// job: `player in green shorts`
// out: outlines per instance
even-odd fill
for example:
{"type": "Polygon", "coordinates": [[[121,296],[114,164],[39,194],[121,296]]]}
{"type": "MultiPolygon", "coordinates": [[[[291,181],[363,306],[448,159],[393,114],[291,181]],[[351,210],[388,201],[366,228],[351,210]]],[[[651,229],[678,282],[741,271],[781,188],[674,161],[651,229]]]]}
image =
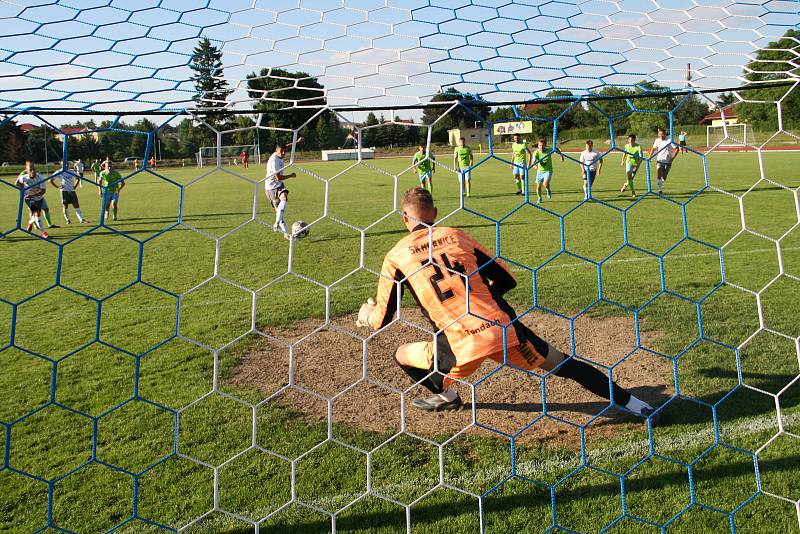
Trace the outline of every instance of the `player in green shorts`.
{"type": "MultiPolygon", "coordinates": [[[[536,184],[537,204],[542,202],[541,191],[542,187],[544,186],[548,200],[552,198],[552,192],[550,187],[550,183],[553,175],[553,170],[552,153],[547,150],[545,138],[539,138],[537,149],[533,154],[534,167],[537,167],[536,184]]],[[[564,156],[559,153],[562,162],[564,162],[564,156]]]]}
{"type": "Polygon", "coordinates": [[[632,197],[637,197],[634,186],[634,178],[638,171],[643,158],[643,147],[636,142],[636,135],[630,134],[628,137],[628,141],[623,150],[621,165],[625,167],[627,180],[621,187],[620,192],[624,193],[629,187],[632,197]]]}
{"type": "Polygon", "coordinates": [[[528,169],[531,164],[531,153],[526,141],[522,140],[520,133],[515,133],[513,136],[512,151],[513,155],[512,166],[513,177],[516,185],[516,195],[523,195],[523,186],[528,169]]]}
{"type": "Polygon", "coordinates": [[[109,208],[111,208],[112,219],[116,222],[118,209],[119,194],[126,185],[122,178],[121,174],[117,171],[113,169],[113,164],[109,159],[105,163],[105,169],[100,174],[100,184],[102,187],[97,191],[102,199],[105,190],[104,211],[104,221],[108,216],[109,208]]]}
{"type": "Polygon", "coordinates": [[[418,174],[421,186],[429,191],[433,193],[432,179],[436,168],[435,158],[434,154],[427,152],[427,148],[425,143],[419,143],[419,152],[416,152],[412,160],[412,163],[418,174]]]}
{"type": "Polygon", "coordinates": [[[459,140],[459,144],[454,151],[453,165],[461,177],[464,185],[464,190],[466,197],[470,197],[471,185],[471,172],[470,170],[474,163],[474,160],[471,148],[466,145],[465,138],[461,137],[459,140]]]}

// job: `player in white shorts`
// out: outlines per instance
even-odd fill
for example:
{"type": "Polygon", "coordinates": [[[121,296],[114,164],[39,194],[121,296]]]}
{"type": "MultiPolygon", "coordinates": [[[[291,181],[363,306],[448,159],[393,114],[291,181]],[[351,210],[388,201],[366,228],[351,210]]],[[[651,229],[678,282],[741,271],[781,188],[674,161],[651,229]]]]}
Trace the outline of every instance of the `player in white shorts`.
{"type": "Polygon", "coordinates": [[[29,210],[29,220],[26,231],[30,232],[34,226],[41,232],[42,237],[46,238],[50,237],[43,227],[41,219],[43,211],[44,196],[46,191],[46,178],[37,172],[35,168],[35,164],[31,161],[26,161],[26,170],[19,175],[16,181],[16,186],[23,190],[23,198],[25,203],[29,210]]]}
{"type": "Polygon", "coordinates": [[[672,164],[680,151],[679,147],[671,139],[667,137],[666,132],[663,128],[658,128],[658,136],[655,140],[649,155],[650,159],[656,153],[657,173],[657,185],[659,193],[663,193],[663,184],[667,179],[672,164]]]}
{"type": "Polygon", "coordinates": [[[50,177],[50,183],[61,191],[61,198],[64,218],[67,225],[72,224],[69,215],[68,208],[71,204],[81,224],[85,224],[89,221],[83,217],[80,207],[76,190],[76,187],[80,187],[81,178],[65,169],[50,177]],[[55,181],[56,178],[60,179],[60,184],[55,181]]]}
{"type": "MultiPolygon", "coordinates": [[[[287,207],[289,191],[283,182],[290,178],[296,177],[296,173],[284,174],[285,163],[284,162],[284,157],[287,146],[282,144],[277,144],[274,152],[268,160],[264,188],[271,205],[276,210],[276,218],[273,227],[274,231],[283,233],[286,239],[290,239],[289,231],[284,219],[284,215],[287,207]]],[[[301,142],[303,138],[299,138],[294,144],[295,145],[301,142]]]]}

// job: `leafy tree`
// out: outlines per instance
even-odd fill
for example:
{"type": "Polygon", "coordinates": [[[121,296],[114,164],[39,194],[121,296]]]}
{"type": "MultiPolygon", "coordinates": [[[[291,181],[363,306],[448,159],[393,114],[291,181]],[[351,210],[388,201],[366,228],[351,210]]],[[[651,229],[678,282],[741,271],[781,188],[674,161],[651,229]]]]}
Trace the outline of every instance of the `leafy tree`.
{"type": "Polygon", "coordinates": [[[191,155],[185,155],[180,152],[180,145],[178,137],[172,134],[166,135],[162,133],[159,137],[161,144],[161,155],[162,159],[179,159],[183,157],[191,157],[191,155]]]}
{"type": "Polygon", "coordinates": [[[7,137],[4,145],[3,158],[5,161],[16,162],[23,162],[26,158],[26,153],[25,146],[21,132],[11,132],[7,137]]]}
{"type": "MultiPolygon", "coordinates": [[[[129,155],[133,156],[144,157],[146,151],[149,134],[155,131],[157,127],[154,123],[146,118],[142,118],[133,125],[132,129],[138,132],[142,132],[148,135],[137,134],[131,135],[130,144],[128,151],[129,155]]],[[[151,155],[153,155],[155,148],[151,146],[151,155]]]]}
{"type": "Polygon", "coordinates": [[[254,129],[256,122],[251,117],[244,115],[237,115],[229,125],[232,129],[239,130],[227,135],[226,134],[225,144],[232,145],[252,145],[257,135],[254,129]]]}
{"type": "MultiPolygon", "coordinates": [[[[378,133],[377,135],[378,128],[369,128],[361,131],[362,139],[362,147],[367,148],[374,146],[377,146],[378,142],[378,133]]],[[[377,117],[373,112],[369,112],[362,126],[376,126],[380,124],[380,122],[377,117]]]]}
{"type": "MultiPolygon", "coordinates": [[[[630,117],[629,127],[630,131],[640,136],[654,135],[658,127],[669,129],[669,112],[674,111],[683,97],[670,92],[669,88],[649,82],[639,82],[636,94],[652,95],[633,99],[632,103],[636,110],[630,117]]],[[[673,122],[676,126],[679,122],[676,117],[677,111],[673,116],[673,122]]]]}
{"type": "Polygon", "coordinates": [[[510,107],[498,107],[491,111],[488,117],[488,120],[493,123],[498,122],[509,120],[513,120],[517,118],[514,107],[508,106],[510,107]]]}
{"type": "Polygon", "coordinates": [[[74,160],[79,157],[85,160],[101,159],[99,144],[93,135],[84,135],[70,141],[69,148],[69,158],[74,160]]]}
{"type": "Polygon", "coordinates": [[[545,101],[520,112],[523,117],[542,120],[534,120],[532,138],[552,136],[552,129],[555,118],[559,118],[559,130],[563,131],[575,128],[582,128],[591,123],[592,117],[580,102],[576,104],[573,103],[573,95],[570,91],[562,90],[554,90],[547,94],[547,98],[560,99],[565,99],[564,102],[551,102],[545,101]]]}
{"type": "Polygon", "coordinates": [[[232,90],[228,88],[228,83],[224,77],[222,58],[222,53],[207,37],[203,37],[193,51],[190,67],[194,72],[191,79],[195,82],[196,93],[193,99],[196,103],[199,117],[215,128],[221,128],[230,118],[231,114],[207,114],[209,110],[223,108],[232,90]]]}
{"type": "Polygon", "coordinates": [[[610,97],[607,99],[600,99],[592,101],[588,104],[589,124],[593,127],[608,127],[609,119],[612,121],[615,135],[623,135],[627,133],[631,130],[630,119],[631,106],[630,101],[626,97],[636,94],[636,90],[628,87],[606,86],[596,93],[602,97],[610,97]]]}
{"type": "Polygon", "coordinates": [[[680,101],[679,107],[675,111],[673,119],[675,125],[698,125],[703,118],[709,113],[709,108],[708,101],[703,98],[693,94],[680,101]]]}
{"type": "Polygon", "coordinates": [[[728,93],[721,93],[717,99],[716,104],[721,108],[729,106],[736,103],[738,100],[732,92],[728,93]]]}
{"type": "Polygon", "coordinates": [[[211,146],[215,143],[211,130],[205,127],[197,127],[190,118],[186,118],[179,123],[178,128],[179,150],[181,157],[193,157],[198,151],[201,146],[211,146]]]}
{"type": "Polygon", "coordinates": [[[24,138],[25,145],[26,157],[30,157],[37,161],[45,161],[43,160],[53,161],[61,159],[62,155],[62,144],[57,141],[51,128],[44,126],[30,130],[24,138]]]}
{"type": "Polygon", "coordinates": [[[338,146],[337,142],[338,138],[336,130],[338,126],[335,115],[329,112],[325,112],[322,117],[319,118],[315,130],[316,143],[321,150],[326,150],[334,148],[338,146]]]}
{"type": "Polygon", "coordinates": [[[427,125],[436,123],[433,128],[432,135],[433,140],[437,142],[444,142],[448,140],[447,129],[474,127],[475,123],[489,117],[492,108],[480,96],[467,93],[462,93],[454,88],[449,88],[443,92],[437,93],[430,102],[446,102],[457,101],[464,102],[466,106],[460,106],[449,111],[447,107],[426,107],[423,113],[422,122],[427,125]],[[440,122],[435,122],[441,118],[440,122]]]}
{"type": "MultiPolygon", "coordinates": [[[[25,144],[25,135],[19,127],[14,121],[7,121],[0,128],[0,147],[3,147],[2,157],[3,161],[16,162],[22,162],[28,156],[25,144]]],[[[5,119],[3,116],[0,120],[5,119]]]]}
{"type": "MultiPolygon", "coordinates": [[[[324,87],[317,79],[304,72],[291,72],[281,69],[272,69],[264,68],[258,73],[253,72],[247,76],[249,98],[254,99],[253,109],[259,112],[266,112],[261,125],[277,128],[295,129],[306,123],[316,114],[317,110],[312,108],[292,107],[291,102],[300,101],[305,106],[323,106],[327,103],[323,92],[324,87]]],[[[318,117],[308,127],[311,132],[316,128],[318,117]]],[[[281,135],[279,141],[288,141],[288,135],[281,135]]]]}
{"type": "MultiPolygon", "coordinates": [[[[748,82],[765,82],[785,80],[795,80],[800,73],[800,68],[797,67],[797,54],[800,54],[800,45],[796,39],[800,39],[800,30],[790,29],[778,40],[769,44],[757,53],[755,60],[748,63],[744,75],[748,82]]],[[[746,91],[742,96],[749,100],[771,102],[781,100],[783,127],[795,127],[800,124],[800,92],[795,88],[783,99],[790,87],[774,87],[746,91]]],[[[763,104],[752,102],[742,102],[736,105],[736,109],[739,121],[751,123],[762,127],[777,128],[777,106],[773,104],[763,104]]]]}
{"type": "Polygon", "coordinates": [[[386,147],[391,144],[391,138],[390,125],[387,125],[387,121],[382,114],[379,119],[379,127],[374,129],[373,131],[375,138],[375,146],[386,147]]]}

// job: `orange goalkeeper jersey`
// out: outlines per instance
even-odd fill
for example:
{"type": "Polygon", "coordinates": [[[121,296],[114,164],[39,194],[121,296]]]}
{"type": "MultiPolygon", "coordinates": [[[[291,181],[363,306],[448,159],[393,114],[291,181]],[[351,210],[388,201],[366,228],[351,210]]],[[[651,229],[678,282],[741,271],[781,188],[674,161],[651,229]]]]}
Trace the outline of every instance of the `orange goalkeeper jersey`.
{"type": "MultiPolygon", "coordinates": [[[[461,230],[447,227],[434,227],[430,230],[421,224],[416,229],[397,243],[385,256],[374,310],[369,319],[370,326],[377,329],[390,323],[398,306],[404,288],[409,289],[424,313],[438,331],[442,330],[459,364],[504,350],[504,330],[500,325],[508,325],[515,316],[514,311],[501,296],[517,284],[506,267],[473,238],[461,230]]],[[[520,344],[514,328],[505,328],[508,348],[520,344]]]]}

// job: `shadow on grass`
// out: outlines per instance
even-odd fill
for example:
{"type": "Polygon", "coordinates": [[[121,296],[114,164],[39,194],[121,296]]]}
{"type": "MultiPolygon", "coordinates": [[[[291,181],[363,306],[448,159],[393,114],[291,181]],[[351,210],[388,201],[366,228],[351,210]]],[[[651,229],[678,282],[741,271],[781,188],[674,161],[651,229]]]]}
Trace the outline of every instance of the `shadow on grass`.
{"type": "MultiPolygon", "coordinates": [[[[570,412],[591,415],[596,415],[608,406],[609,402],[599,398],[597,401],[570,403],[546,402],[548,412],[570,412]]],[[[475,409],[500,410],[514,412],[543,412],[543,405],[539,403],[515,403],[493,402],[475,402],[475,409]]],[[[671,398],[665,386],[641,386],[628,390],[637,397],[648,400],[648,402],[662,404],[671,398]]],[[[615,417],[623,412],[613,411],[614,417],[611,418],[621,423],[630,420],[626,414],[623,418],[615,417]]]]}
{"type": "MultiPolygon", "coordinates": [[[[477,500],[449,492],[450,498],[411,507],[411,521],[418,529],[434,523],[441,525],[443,521],[457,521],[462,517],[474,516],[478,510],[477,500]]],[[[349,514],[345,513],[337,519],[337,528],[344,531],[377,532],[404,532],[406,525],[405,511],[401,508],[395,508],[349,514]]],[[[490,495],[486,497],[485,508],[487,516],[502,513],[512,513],[517,510],[550,504],[548,492],[532,484],[523,486],[525,490],[503,495],[490,495]]],[[[575,502],[582,499],[613,498],[620,495],[620,486],[616,479],[611,479],[607,482],[587,486],[570,487],[568,479],[557,491],[556,510],[559,500],[575,502]]],[[[330,531],[330,522],[323,520],[309,520],[299,517],[293,517],[288,524],[262,526],[259,532],[273,534],[288,532],[305,534],[330,531]]],[[[755,474],[752,462],[745,461],[728,464],[703,472],[704,482],[733,483],[741,477],[755,474]]],[[[688,484],[688,476],[672,472],[636,478],[636,489],[668,491],[672,488],[682,488],[688,484]]],[[[780,459],[760,461],[760,470],[790,476],[800,461],[800,455],[791,455],[780,459]]],[[[245,528],[228,531],[232,534],[244,534],[254,530],[245,528]]],[[[631,491],[631,482],[626,480],[626,487],[631,491]]]]}

